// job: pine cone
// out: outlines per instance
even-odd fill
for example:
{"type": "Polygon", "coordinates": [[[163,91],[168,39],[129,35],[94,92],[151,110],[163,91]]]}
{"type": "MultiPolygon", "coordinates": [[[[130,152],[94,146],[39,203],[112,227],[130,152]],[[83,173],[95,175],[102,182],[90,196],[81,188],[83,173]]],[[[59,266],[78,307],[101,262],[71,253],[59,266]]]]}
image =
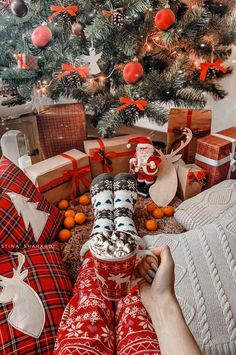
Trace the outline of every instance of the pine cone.
{"type": "Polygon", "coordinates": [[[140,118],[139,111],[136,106],[137,105],[129,105],[123,112],[123,117],[124,117],[123,121],[125,125],[129,126],[133,126],[138,119],[140,118]]]}
{"type": "Polygon", "coordinates": [[[112,16],[112,22],[113,26],[117,28],[117,29],[121,29],[123,27],[124,23],[124,16],[123,11],[122,13],[119,9],[119,11],[115,11],[112,16]]]}

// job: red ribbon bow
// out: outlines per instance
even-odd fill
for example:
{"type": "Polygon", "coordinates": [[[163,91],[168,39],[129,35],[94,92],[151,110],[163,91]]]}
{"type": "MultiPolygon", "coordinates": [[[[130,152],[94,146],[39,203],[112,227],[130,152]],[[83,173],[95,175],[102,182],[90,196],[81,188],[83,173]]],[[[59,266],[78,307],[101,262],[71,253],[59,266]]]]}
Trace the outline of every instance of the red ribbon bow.
{"type": "Polygon", "coordinates": [[[148,102],[144,100],[135,100],[137,101],[128,98],[122,97],[120,98],[120,102],[124,104],[124,105],[121,106],[116,108],[117,111],[124,109],[130,105],[136,105],[138,109],[144,111],[146,107],[148,104],[148,102]]]}
{"type": "Polygon", "coordinates": [[[103,141],[101,140],[103,139],[97,139],[100,148],[95,149],[93,153],[93,156],[89,157],[93,160],[99,161],[102,163],[104,172],[111,172],[113,171],[112,162],[110,158],[115,158],[119,156],[117,153],[113,152],[105,152],[105,146],[103,141]]]}
{"type": "Polygon", "coordinates": [[[53,14],[49,16],[49,19],[50,21],[55,17],[62,12],[66,12],[73,17],[75,17],[77,12],[78,12],[78,6],[76,5],[72,5],[65,7],[56,5],[52,5],[50,8],[50,9],[55,12],[53,14]]]}
{"type": "Polygon", "coordinates": [[[203,186],[206,184],[206,172],[203,168],[202,170],[200,170],[194,173],[194,172],[189,171],[187,176],[189,181],[192,182],[190,183],[196,182],[203,186]]]}
{"type": "Polygon", "coordinates": [[[74,67],[70,65],[66,64],[62,64],[62,69],[65,72],[58,74],[58,78],[62,78],[68,75],[72,72],[77,72],[81,77],[85,77],[87,76],[89,72],[89,68],[87,67],[74,67]]]}
{"type": "Polygon", "coordinates": [[[200,80],[204,81],[206,78],[207,73],[209,68],[212,67],[213,67],[219,70],[224,73],[225,73],[229,70],[220,64],[224,63],[223,62],[222,60],[216,60],[215,62],[211,63],[212,62],[201,63],[200,66],[201,71],[200,80]]]}
{"type": "Polygon", "coordinates": [[[73,192],[73,188],[75,185],[76,189],[76,192],[79,196],[80,192],[80,180],[89,190],[90,188],[90,183],[88,179],[84,176],[90,172],[90,167],[88,166],[89,167],[78,168],[69,170],[65,170],[64,169],[63,174],[66,178],[71,179],[71,199],[73,202],[74,203],[75,202],[75,198],[73,192]]]}
{"type": "Polygon", "coordinates": [[[23,55],[21,54],[17,54],[16,56],[15,54],[15,59],[20,62],[20,67],[23,69],[29,69],[29,66],[25,63],[24,63],[23,59],[23,55]]]}

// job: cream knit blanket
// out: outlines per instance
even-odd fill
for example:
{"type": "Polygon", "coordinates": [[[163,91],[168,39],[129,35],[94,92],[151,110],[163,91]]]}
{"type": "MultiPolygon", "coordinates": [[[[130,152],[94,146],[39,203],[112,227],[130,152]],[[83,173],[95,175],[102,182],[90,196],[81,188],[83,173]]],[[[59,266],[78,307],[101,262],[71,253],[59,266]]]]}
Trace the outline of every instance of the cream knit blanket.
{"type": "Polygon", "coordinates": [[[196,340],[204,353],[208,355],[236,355],[236,205],[230,210],[234,216],[225,218],[197,229],[176,235],[165,235],[145,236],[144,239],[148,247],[153,247],[165,244],[169,245],[173,255],[176,265],[175,273],[176,277],[175,284],[175,290],[186,320],[196,340]]]}

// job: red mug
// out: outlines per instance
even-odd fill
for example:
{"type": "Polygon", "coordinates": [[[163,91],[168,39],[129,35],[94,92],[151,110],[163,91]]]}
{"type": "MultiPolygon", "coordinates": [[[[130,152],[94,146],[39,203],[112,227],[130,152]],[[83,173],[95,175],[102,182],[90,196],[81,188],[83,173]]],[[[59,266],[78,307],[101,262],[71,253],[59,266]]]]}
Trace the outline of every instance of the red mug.
{"type": "Polygon", "coordinates": [[[150,255],[156,257],[150,250],[141,250],[137,247],[134,251],[127,255],[123,257],[114,257],[114,258],[102,256],[96,254],[90,246],[90,250],[94,260],[94,265],[96,276],[98,280],[102,295],[107,299],[111,300],[116,301],[126,296],[129,292],[133,279],[134,269],[136,265],[136,256],[143,256],[150,255]]]}

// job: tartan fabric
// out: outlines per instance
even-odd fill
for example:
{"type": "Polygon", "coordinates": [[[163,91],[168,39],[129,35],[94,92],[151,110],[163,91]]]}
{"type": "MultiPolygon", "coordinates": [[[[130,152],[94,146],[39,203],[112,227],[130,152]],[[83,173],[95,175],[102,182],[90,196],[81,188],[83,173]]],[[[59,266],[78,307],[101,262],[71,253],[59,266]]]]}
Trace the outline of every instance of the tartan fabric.
{"type": "MultiPolygon", "coordinates": [[[[32,248],[28,248],[18,251],[24,254],[26,259],[21,271],[28,269],[28,275],[24,282],[34,289],[42,301],[46,316],[43,330],[39,338],[34,338],[25,334],[11,326],[7,319],[10,312],[17,304],[10,303],[3,305],[0,301],[0,355],[31,355],[35,354],[40,355],[47,355],[52,354],[58,327],[64,310],[71,297],[72,291],[72,285],[62,260],[59,243],[55,243],[50,245],[32,248]]],[[[17,257],[5,250],[0,249],[0,274],[8,278],[12,278],[12,269],[18,266],[17,257]]],[[[30,304],[28,308],[30,312],[30,304]]],[[[32,312],[32,320],[34,315],[32,312]]],[[[24,301],[27,303],[27,299],[24,301]]]]}
{"type": "Polygon", "coordinates": [[[50,243],[54,241],[59,231],[64,218],[64,214],[58,210],[55,206],[51,205],[37,190],[33,184],[20,169],[9,160],[7,158],[3,157],[0,162],[0,246],[4,248],[13,250],[15,249],[22,248],[27,245],[30,246],[36,244],[36,241],[31,226],[26,229],[24,221],[21,215],[19,215],[12,202],[11,199],[7,193],[11,192],[15,192],[29,199],[30,202],[38,202],[37,210],[45,212],[49,214],[46,224],[42,232],[40,237],[37,241],[37,244],[45,244],[50,243]]]}
{"type": "Polygon", "coordinates": [[[86,123],[84,110],[82,104],[67,104],[63,105],[46,106],[42,108],[37,116],[37,120],[39,133],[40,143],[45,159],[57,155],[74,148],[84,151],[83,141],[86,139],[86,123]]]}
{"type": "Polygon", "coordinates": [[[72,354],[77,355],[87,355],[91,354],[98,355],[110,355],[114,354],[125,355],[139,355],[143,354],[148,355],[160,355],[159,344],[154,330],[149,317],[140,299],[139,292],[137,287],[133,288],[129,295],[118,302],[115,303],[116,313],[115,317],[113,303],[105,299],[101,294],[95,273],[93,259],[89,251],[87,252],[79,275],[73,291],[73,296],[66,308],[63,315],[58,332],[55,348],[54,355],[67,355],[72,354]]]}

